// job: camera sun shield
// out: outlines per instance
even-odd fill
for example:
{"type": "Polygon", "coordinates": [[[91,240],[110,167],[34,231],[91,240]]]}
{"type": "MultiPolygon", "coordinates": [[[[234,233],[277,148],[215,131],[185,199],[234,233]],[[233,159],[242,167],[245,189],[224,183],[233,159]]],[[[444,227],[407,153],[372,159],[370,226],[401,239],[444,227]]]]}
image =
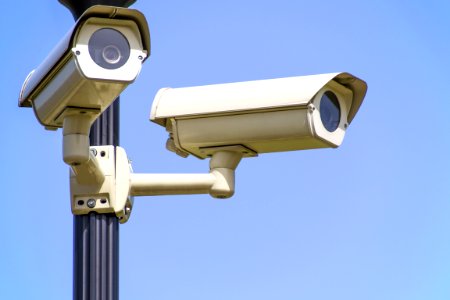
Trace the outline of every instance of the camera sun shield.
{"type": "Polygon", "coordinates": [[[242,149],[243,156],[253,156],[259,153],[338,147],[342,142],[347,128],[361,104],[367,89],[365,82],[347,73],[325,74],[243,82],[173,89],[169,88],[161,89],[155,97],[151,111],[150,120],[165,127],[170,134],[167,148],[183,156],[190,154],[200,158],[205,158],[211,155],[215,150],[230,147],[234,149],[242,149]]]}

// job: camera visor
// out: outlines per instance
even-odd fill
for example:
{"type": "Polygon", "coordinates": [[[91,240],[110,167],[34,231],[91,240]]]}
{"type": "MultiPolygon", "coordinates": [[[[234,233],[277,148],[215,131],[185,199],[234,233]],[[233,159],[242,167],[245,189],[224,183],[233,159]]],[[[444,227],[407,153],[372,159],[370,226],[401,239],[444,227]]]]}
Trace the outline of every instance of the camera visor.
{"type": "Polygon", "coordinates": [[[115,29],[109,28],[102,28],[93,33],[93,34],[89,40],[88,45],[89,53],[94,62],[98,65],[106,69],[117,69],[124,65],[127,61],[130,55],[130,47],[128,42],[124,35],[115,29]]]}
{"type": "Polygon", "coordinates": [[[330,91],[326,91],[322,96],[320,102],[320,116],[324,127],[330,132],[334,132],[338,127],[340,122],[340,118],[341,114],[339,102],[336,95],[330,91]]]}

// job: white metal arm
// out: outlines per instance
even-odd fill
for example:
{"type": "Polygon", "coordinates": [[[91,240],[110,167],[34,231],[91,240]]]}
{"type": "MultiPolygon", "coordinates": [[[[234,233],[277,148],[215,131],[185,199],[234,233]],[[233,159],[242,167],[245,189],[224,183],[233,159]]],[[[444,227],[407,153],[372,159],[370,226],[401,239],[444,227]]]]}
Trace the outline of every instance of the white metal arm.
{"type": "MultiPolygon", "coordinates": [[[[235,180],[235,170],[242,157],[242,153],[228,150],[223,150],[213,153],[210,162],[210,172],[205,174],[133,174],[129,161],[124,149],[120,147],[108,146],[100,146],[90,147],[90,151],[86,154],[80,146],[84,143],[77,142],[78,150],[72,148],[68,151],[64,150],[65,163],[70,163],[72,169],[71,180],[72,213],[77,214],[85,214],[95,211],[99,213],[107,213],[114,212],[122,224],[129,219],[133,204],[133,196],[171,195],[190,194],[209,194],[216,198],[229,198],[234,194],[235,180]]],[[[64,149],[68,146],[72,139],[78,139],[78,133],[64,135],[64,149]]],[[[89,143],[88,139],[84,144],[89,143]]]]}
{"type": "Polygon", "coordinates": [[[167,195],[184,194],[207,194],[214,183],[216,179],[214,175],[210,173],[211,174],[131,174],[131,189],[130,194],[133,196],[167,195]]]}
{"type": "Polygon", "coordinates": [[[135,196],[166,195],[191,194],[209,194],[216,198],[229,198],[234,194],[235,178],[235,170],[242,157],[242,153],[227,151],[221,151],[215,153],[212,157],[210,163],[210,174],[130,174],[130,195],[135,196]]]}

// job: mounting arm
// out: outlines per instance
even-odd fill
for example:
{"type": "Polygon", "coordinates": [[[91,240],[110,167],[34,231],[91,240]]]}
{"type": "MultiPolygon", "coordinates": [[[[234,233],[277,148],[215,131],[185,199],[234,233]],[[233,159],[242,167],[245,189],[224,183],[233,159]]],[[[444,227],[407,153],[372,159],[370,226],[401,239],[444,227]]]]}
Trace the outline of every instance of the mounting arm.
{"type": "Polygon", "coordinates": [[[209,194],[214,197],[223,199],[231,197],[234,193],[235,181],[235,170],[242,157],[242,153],[227,151],[222,151],[214,153],[210,162],[210,174],[131,174],[130,181],[130,195],[135,196],[166,195],[191,194],[209,194]]]}
{"type": "Polygon", "coordinates": [[[242,153],[226,150],[215,152],[212,156],[210,162],[210,172],[203,174],[136,174],[132,173],[131,165],[124,149],[120,147],[108,146],[93,146],[88,152],[81,155],[73,155],[73,157],[83,157],[79,165],[71,163],[71,204],[73,214],[87,214],[93,211],[100,213],[115,213],[121,223],[125,223],[130,216],[135,196],[195,194],[209,194],[213,197],[222,199],[231,197],[234,193],[235,181],[235,170],[242,157],[242,153]],[[99,181],[102,177],[104,181],[99,181]]]}

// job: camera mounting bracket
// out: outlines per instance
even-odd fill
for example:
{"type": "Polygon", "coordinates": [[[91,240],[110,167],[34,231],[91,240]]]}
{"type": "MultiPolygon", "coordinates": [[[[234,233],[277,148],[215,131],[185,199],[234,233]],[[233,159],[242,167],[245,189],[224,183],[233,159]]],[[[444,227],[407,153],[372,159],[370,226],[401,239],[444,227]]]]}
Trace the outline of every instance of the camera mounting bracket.
{"type": "Polygon", "coordinates": [[[124,223],[129,219],[135,196],[198,194],[209,194],[215,198],[223,199],[231,197],[234,193],[235,187],[235,170],[244,154],[240,152],[222,150],[213,153],[210,162],[210,172],[203,174],[133,174],[129,160],[124,149],[120,147],[108,146],[92,146],[90,150],[90,157],[89,162],[76,167],[72,166],[70,177],[71,205],[73,214],[80,215],[92,212],[103,213],[115,213],[120,223],[124,223]],[[98,181],[96,177],[91,174],[102,174],[103,181],[98,181]],[[78,172],[79,167],[86,172],[78,172]]]}
{"type": "Polygon", "coordinates": [[[77,173],[73,171],[77,169],[72,167],[70,174],[70,184],[72,213],[76,215],[87,214],[91,212],[104,213],[115,213],[118,218],[120,223],[125,223],[129,218],[133,204],[133,197],[129,196],[131,167],[123,149],[119,147],[109,146],[94,146],[90,148],[90,153],[92,164],[98,170],[94,171],[103,174],[103,181],[97,181],[91,176],[86,176],[86,173],[77,173]]]}

